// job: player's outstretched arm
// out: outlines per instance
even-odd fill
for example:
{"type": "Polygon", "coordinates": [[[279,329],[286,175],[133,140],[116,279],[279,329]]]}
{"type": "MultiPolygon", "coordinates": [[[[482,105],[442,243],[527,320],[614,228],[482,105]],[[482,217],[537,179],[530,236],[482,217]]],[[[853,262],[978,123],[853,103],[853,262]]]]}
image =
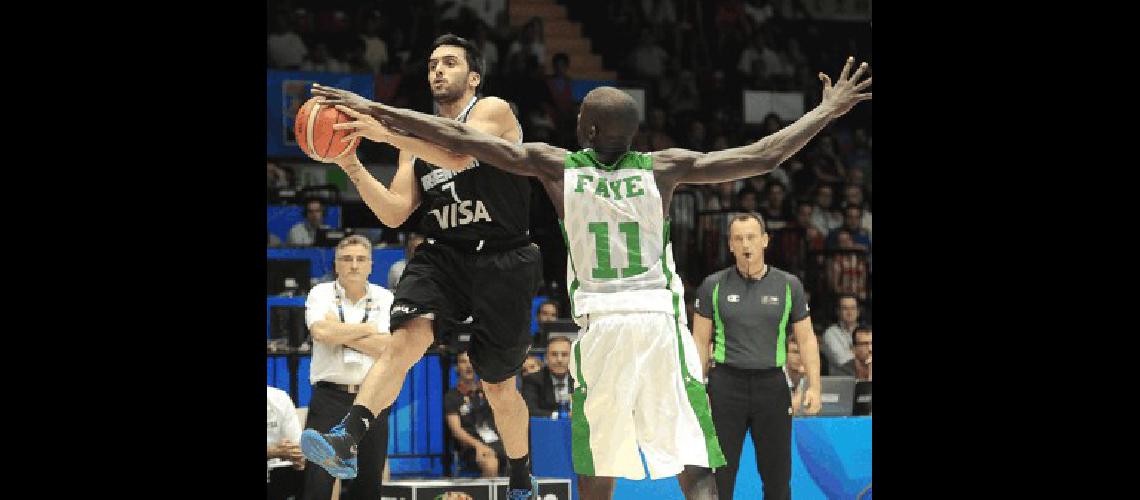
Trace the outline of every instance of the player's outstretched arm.
{"type": "Polygon", "coordinates": [[[855,58],[849,58],[834,85],[826,74],[820,73],[819,77],[824,82],[822,103],[785,128],[750,145],[697,155],[686,152],[666,150],[664,156],[676,160],[668,165],[681,183],[715,183],[745,178],[769,172],[798,151],[830,122],[846,113],[858,102],[871,99],[871,93],[859,93],[871,85],[871,78],[859,81],[870,66],[864,62],[849,76],[855,58]]]}
{"type": "Polygon", "coordinates": [[[474,128],[467,124],[411,110],[374,103],[370,108],[370,114],[392,128],[400,129],[455,153],[471,156],[508,172],[547,179],[558,179],[563,173],[566,150],[543,143],[532,143],[516,144],[474,128]]]}
{"type": "Polygon", "coordinates": [[[321,99],[328,105],[342,105],[352,111],[341,110],[354,118],[355,122],[334,125],[334,129],[341,130],[348,129],[353,132],[349,137],[360,136],[375,142],[387,143],[400,150],[442,168],[459,171],[466,168],[472,163],[472,157],[465,155],[459,155],[423,140],[394,132],[367,115],[369,108],[373,102],[356,94],[346,90],[314,84],[311,93],[317,98],[321,99]]]}

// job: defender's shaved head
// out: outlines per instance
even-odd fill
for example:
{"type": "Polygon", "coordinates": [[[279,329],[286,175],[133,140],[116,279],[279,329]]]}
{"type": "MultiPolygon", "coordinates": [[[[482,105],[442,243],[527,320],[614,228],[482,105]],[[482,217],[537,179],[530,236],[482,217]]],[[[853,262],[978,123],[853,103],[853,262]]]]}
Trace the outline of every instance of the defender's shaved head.
{"type": "Polygon", "coordinates": [[[603,86],[593,89],[585,96],[580,109],[577,132],[580,146],[592,148],[599,151],[620,152],[628,150],[639,125],[639,120],[636,103],[630,95],[614,87],[603,86]]]}

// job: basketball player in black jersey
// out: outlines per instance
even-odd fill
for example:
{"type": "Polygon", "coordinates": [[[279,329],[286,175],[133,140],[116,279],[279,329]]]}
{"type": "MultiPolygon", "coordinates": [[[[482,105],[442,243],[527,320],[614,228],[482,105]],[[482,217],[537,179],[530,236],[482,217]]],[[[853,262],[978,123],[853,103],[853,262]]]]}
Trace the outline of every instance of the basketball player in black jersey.
{"type": "MultiPolygon", "coordinates": [[[[388,227],[399,227],[421,203],[429,209],[421,223],[426,240],[408,263],[397,286],[391,313],[392,336],[387,349],[370,369],[346,418],[326,435],[309,428],[302,435],[302,448],[307,458],[341,479],[356,476],[355,444],[377,415],[395,401],[408,371],[434,343],[441,341],[459,324],[472,334],[468,354],[492,408],[510,464],[509,499],[525,499],[537,494],[537,486],[530,472],[528,444],[528,409],[516,386],[515,375],[520,371],[531,344],[529,311],[542,274],[540,251],[528,237],[530,185],[525,177],[511,174],[466,155],[455,154],[431,143],[375,126],[366,133],[353,133],[374,141],[388,143],[400,150],[397,170],[389,189],[372,177],[353,154],[336,161],[354,182],[366,204],[388,227]]],[[[494,97],[477,97],[483,66],[478,49],[465,39],[449,34],[435,40],[429,62],[428,82],[441,117],[452,119],[512,143],[521,144],[521,129],[507,102],[494,97]]],[[[336,103],[373,104],[366,99],[346,91],[315,85],[312,94],[336,103]]]]}

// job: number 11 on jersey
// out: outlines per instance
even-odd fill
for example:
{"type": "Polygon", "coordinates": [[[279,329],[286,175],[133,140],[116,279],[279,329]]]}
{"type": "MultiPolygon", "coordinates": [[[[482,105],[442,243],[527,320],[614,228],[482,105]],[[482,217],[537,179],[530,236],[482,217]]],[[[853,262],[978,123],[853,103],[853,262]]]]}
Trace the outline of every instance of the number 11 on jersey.
{"type": "MultiPolygon", "coordinates": [[[[592,278],[597,279],[613,279],[618,278],[618,270],[611,266],[609,235],[609,222],[590,222],[587,229],[595,236],[596,259],[597,265],[592,271],[592,278]]],[[[618,231],[625,234],[626,238],[627,258],[628,266],[621,270],[621,277],[629,277],[644,273],[649,270],[641,264],[640,232],[638,222],[620,222],[618,226],[618,231]]]]}

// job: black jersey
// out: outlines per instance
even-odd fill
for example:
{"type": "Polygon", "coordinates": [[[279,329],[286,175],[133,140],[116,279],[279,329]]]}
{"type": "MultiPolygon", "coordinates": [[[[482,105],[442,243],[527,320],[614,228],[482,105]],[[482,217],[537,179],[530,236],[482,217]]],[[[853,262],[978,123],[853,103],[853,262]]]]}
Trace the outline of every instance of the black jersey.
{"type": "MultiPolygon", "coordinates": [[[[428,208],[421,223],[421,233],[430,238],[469,241],[515,238],[527,234],[529,223],[530,184],[528,179],[476,161],[467,169],[457,172],[437,167],[417,157],[412,161],[423,206],[428,208]]],[[[473,98],[456,120],[464,123],[478,98],[473,98]]]]}

